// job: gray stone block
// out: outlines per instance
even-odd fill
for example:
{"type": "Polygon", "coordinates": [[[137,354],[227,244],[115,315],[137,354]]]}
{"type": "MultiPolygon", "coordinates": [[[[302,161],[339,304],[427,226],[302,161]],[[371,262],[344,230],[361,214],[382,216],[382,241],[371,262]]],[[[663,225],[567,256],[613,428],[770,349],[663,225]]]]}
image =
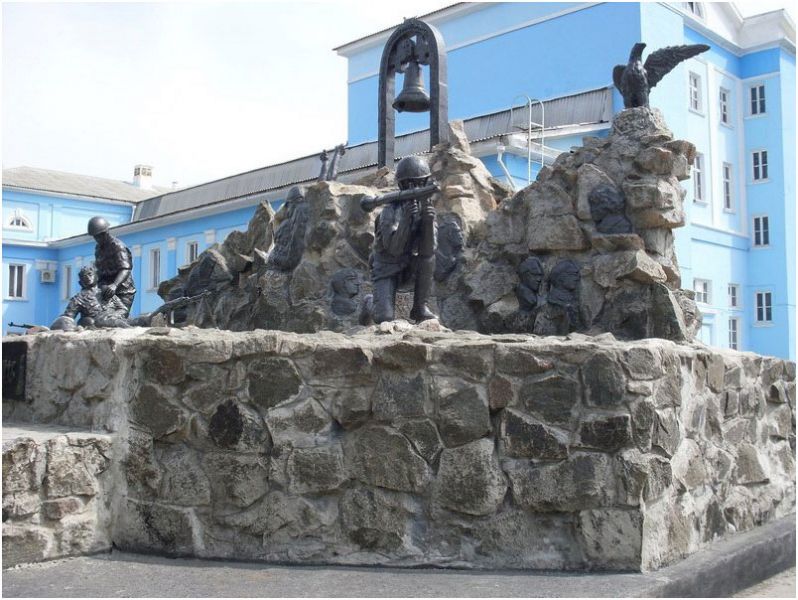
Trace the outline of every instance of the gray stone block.
{"type": "Polygon", "coordinates": [[[492,440],[481,439],[457,448],[447,448],[442,451],[438,473],[434,486],[433,496],[440,505],[450,510],[475,515],[487,515],[495,512],[503,500],[507,487],[506,481],[498,462],[492,440]]]}

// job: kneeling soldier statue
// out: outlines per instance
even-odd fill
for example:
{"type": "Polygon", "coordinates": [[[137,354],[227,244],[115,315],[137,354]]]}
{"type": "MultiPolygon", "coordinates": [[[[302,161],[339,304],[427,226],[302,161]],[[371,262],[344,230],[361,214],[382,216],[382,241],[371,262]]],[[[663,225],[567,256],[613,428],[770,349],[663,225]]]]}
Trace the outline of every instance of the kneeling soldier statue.
{"type": "Polygon", "coordinates": [[[96,240],[95,255],[95,264],[99,287],[104,301],[109,301],[114,297],[118,298],[125,307],[123,317],[128,317],[136,292],[132,276],[132,256],[128,247],[120,240],[109,233],[110,224],[104,217],[96,216],[91,219],[88,224],[88,233],[96,240]]]}
{"type": "Polygon", "coordinates": [[[163,314],[169,317],[167,325],[172,325],[172,312],[200,299],[211,292],[206,291],[199,295],[191,297],[180,297],[167,302],[152,312],[143,314],[137,317],[127,317],[128,307],[115,295],[106,300],[97,284],[97,275],[93,264],[82,268],[79,273],[81,291],[70,299],[63,314],[56,319],[49,328],[53,330],[73,331],[79,327],[88,328],[127,328],[137,326],[149,327],[156,315],[163,314]]]}
{"type": "Polygon", "coordinates": [[[396,291],[399,286],[414,280],[414,295],[410,318],[417,322],[436,318],[427,305],[432,286],[436,245],[435,210],[430,197],[440,190],[435,184],[429,182],[431,174],[427,163],[419,157],[411,156],[402,159],[396,167],[396,177],[400,190],[377,197],[366,197],[361,200],[361,207],[368,212],[379,206],[384,206],[375,223],[375,237],[370,263],[373,292],[371,315],[376,323],[393,320],[395,316],[396,291]]]}

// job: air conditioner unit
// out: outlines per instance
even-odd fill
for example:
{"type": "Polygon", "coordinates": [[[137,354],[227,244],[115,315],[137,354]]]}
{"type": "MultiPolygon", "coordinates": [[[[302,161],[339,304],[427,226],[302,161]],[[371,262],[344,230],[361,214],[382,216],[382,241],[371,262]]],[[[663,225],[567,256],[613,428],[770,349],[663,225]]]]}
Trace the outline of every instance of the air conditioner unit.
{"type": "Polygon", "coordinates": [[[54,283],[56,279],[56,271],[52,269],[46,269],[40,271],[40,283],[54,283]]]}

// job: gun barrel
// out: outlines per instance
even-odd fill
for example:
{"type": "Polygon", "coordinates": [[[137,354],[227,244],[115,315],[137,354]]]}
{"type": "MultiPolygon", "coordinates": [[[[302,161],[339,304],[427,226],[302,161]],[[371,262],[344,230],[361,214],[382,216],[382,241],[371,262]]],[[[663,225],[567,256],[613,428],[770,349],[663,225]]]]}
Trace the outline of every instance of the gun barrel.
{"type": "Polygon", "coordinates": [[[360,202],[362,210],[370,212],[379,207],[394,202],[403,202],[416,199],[422,199],[430,196],[439,191],[438,185],[432,183],[423,187],[397,191],[388,193],[377,197],[364,197],[360,202]]]}

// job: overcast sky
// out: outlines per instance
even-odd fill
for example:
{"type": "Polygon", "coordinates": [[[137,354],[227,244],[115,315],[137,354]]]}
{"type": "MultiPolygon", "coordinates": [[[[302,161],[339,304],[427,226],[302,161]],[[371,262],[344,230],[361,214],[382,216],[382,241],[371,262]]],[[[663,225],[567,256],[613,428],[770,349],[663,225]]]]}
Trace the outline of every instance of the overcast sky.
{"type": "MultiPolygon", "coordinates": [[[[4,3],[2,7],[2,134],[3,168],[26,165],[130,181],[134,163],[153,164],[155,183],[190,185],[310,154],[346,141],[346,60],[333,52],[332,48],[401,22],[402,18],[428,13],[453,2],[429,0],[237,3],[4,3]]],[[[745,14],[768,11],[786,3],[762,1],[738,4],[745,14]]]]}

